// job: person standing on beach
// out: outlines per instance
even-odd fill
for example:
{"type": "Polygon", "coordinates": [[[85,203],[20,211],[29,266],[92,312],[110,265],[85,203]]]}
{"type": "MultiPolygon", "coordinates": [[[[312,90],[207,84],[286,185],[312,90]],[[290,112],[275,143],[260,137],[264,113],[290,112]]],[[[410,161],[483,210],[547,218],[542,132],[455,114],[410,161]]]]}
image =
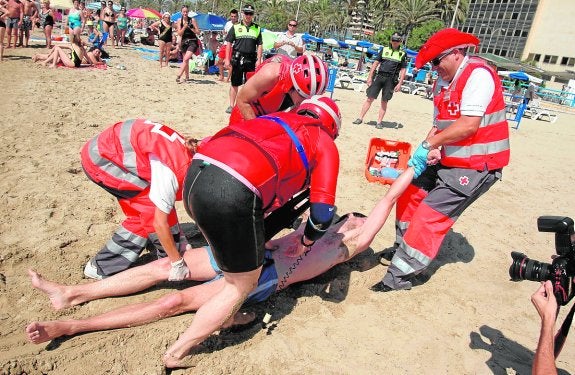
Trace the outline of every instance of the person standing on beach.
{"type": "Polygon", "coordinates": [[[30,32],[33,26],[33,22],[38,16],[38,9],[35,4],[33,0],[24,0],[23,5],[23,18],[20,27],[19,42],[19,46],[28,47],[29,42],[30,32]]]}
{"type": "Polygon", "coordinates": [[[224,68],[232,67],[231,80],[231,85],[229,93],[229,106],[225,111],[230,114],[235,103],[239,88],[242,85],[246,82],[246,74],[255,70],[258,65],[262,62],[263,44],[260,26],[253,22],[255,9],[252,5],[246,4],[242,10],[243,18],[241,22],[233,26],[229,31],[226,37],[226,41],[228,46],[224,63],[224,68]]]}
{"type": "Polygon", "coordinates": [[[217,56],[218,56],[216,65],[217,64],[219,71],[219,81],[223,82],[225,77],[224,70],[228,70],[227,76],[224,82],[229,82],[231,77],[232,69],[231,64],[229,67],[225,67],[224,64],[226,56],[226,50],[231,48],[231,44],[225,42],[227,35],[229,31],[233,26],[239,22],[239,17],[237,8],[230,11],[229,19],[226,23],[224,27],[223,38],[224,42],[220,46],[217,56]]]}
{"type": "MultiPolygon", "coordinates": [[[[23,19],[24,12],[24,8],[23,3],[19,0],[9,0],[5,6],[7,11],[5,17],[6,29],[8,40],[6,48],[8,49],[12,48],[12,37],[14,37],[14,47],[16,47],[18,36],[18,31],[23,19]]],[[[3,43],[3,39],[1,42],[3,43]]]]}
{"type": "Polygon", "coordinates": [[[402,37],[399,33],[395,32],[391,37],[390,45],[383,47],[372,65],[368,76],[367,83],[368,87],[366,91],[367,98],[363,104],[358,118],[352,123],[358,125],[362,123],[365,115],[368,111],[372,103],[377,97],[381,91],[382,96],[376,126],[379,130],[383,128],[382,120],[386,113],[388,101],[392,99],[394,92],[399,92],[405,76],[407,63],[406,56],[406,52],[401,48],[402,37]]]}
{"type": "Polygon", "coordinates": [[[288,28],[286,32],[280,34],[274,43],[274,47],[277,51],[278,54],[283,54],[288,56],[293,59],[305,52],[305,45],[300,35],[297,35],[295,32],[298,26],[298,21],[293,19],[288,22],[288,28]]]}
{"type": "Polygon", "coordinates": [[[465,48],[479,45],[479,38],[449,27],[433,34],[421,48],[414,64],[419,68],[431,61],[442,82],[437,82],[441,90],[436,90],[434,101],[435,110],[433,125],[426,138],[418,147],[407,164],[415,169],[415,178],[398,200],[396,208],[396,237],[395,252],[385,275],[380,282],[371,287],[372,291],[383,292],[411,288],[413,277],[423,271],[437,255],[446,234],[465,209],[491,188],[493,184],[501,178],[502,168],[508,165],[510,156],[509,131],[501,81],[494,70],[482,59],[466,56],[465,48]]]}

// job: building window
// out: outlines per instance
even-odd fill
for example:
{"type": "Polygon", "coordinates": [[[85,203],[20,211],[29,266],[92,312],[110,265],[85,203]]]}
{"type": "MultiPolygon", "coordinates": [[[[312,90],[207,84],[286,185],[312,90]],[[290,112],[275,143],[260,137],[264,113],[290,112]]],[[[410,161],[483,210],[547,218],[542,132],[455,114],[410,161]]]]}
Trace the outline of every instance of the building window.
{"type": "Polygon", "coordinates": [[[551,57],[550,55],[549,64],[556,64],[558,59],[558,56],[552,55],[551,57]]]}
{"type": "Polygon", "coordinates": [[[569,57],[563,57],[561,60],[561,65],[572,66],[575,64],[575,58],[569,57]]]}
{"type": "Polygon", "coordinates": [[[512,19],[518,19],[519,14],[515,12],[512,14],[511,20],[512,19]]]}

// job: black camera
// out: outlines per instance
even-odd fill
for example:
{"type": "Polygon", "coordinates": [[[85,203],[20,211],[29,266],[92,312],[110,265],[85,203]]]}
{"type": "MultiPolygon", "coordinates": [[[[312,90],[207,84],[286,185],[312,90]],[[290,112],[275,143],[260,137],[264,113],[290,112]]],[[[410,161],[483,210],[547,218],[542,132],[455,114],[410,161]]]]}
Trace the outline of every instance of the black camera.
{"type": "Polygon", "coordinates": [[[511,252],[512,263],[509,269],[509,274],[512,281],[528,280],[535,281],[541,281],[550,280],[553,285],[554,294],[559,305],[565,305],[572,299],[575,294],[575,288],[574,281],[575,271],[574,220],[568,217],[556,216],[542,216],[538,218],[537,223],[539,232],[555,232],[555,248],[557,255],[553,260],[551,264],[530,259],[524,254],[517,252],[511,252]]]}

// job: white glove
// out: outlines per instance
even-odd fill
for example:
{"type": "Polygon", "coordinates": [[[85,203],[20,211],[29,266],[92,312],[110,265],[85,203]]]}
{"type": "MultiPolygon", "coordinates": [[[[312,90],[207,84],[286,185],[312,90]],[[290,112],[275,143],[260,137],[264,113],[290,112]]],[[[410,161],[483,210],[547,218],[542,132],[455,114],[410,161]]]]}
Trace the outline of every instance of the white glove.
{"type": "Polygon", "coordinates": [[[179,281],[183,280],[187,277],[189,276],[190,272],[183,258],[175,262],[171,263],[171,268],[168,280],[171,281],[179,281]]]}

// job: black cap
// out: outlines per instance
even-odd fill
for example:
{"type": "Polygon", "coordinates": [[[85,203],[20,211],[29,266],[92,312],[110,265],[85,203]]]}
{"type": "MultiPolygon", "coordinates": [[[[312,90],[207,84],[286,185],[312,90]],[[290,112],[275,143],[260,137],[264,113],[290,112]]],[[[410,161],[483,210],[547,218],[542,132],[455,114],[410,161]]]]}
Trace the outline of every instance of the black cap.
{"type": "Polygon", "coordinates": [[[252,5],[248,4],[247,4],[243,7],[242,12],[245,13],[252,13],[252,15],[255,11],[255,9],[252,5]]]}
{"type": "Polygon", "coordinates": [[[402,35],[400,33],[396,32],[394,32],[391,36],[391,41],[393,41],[397,42],[397,41],[401,42],[403,39],[402,35]]]}

